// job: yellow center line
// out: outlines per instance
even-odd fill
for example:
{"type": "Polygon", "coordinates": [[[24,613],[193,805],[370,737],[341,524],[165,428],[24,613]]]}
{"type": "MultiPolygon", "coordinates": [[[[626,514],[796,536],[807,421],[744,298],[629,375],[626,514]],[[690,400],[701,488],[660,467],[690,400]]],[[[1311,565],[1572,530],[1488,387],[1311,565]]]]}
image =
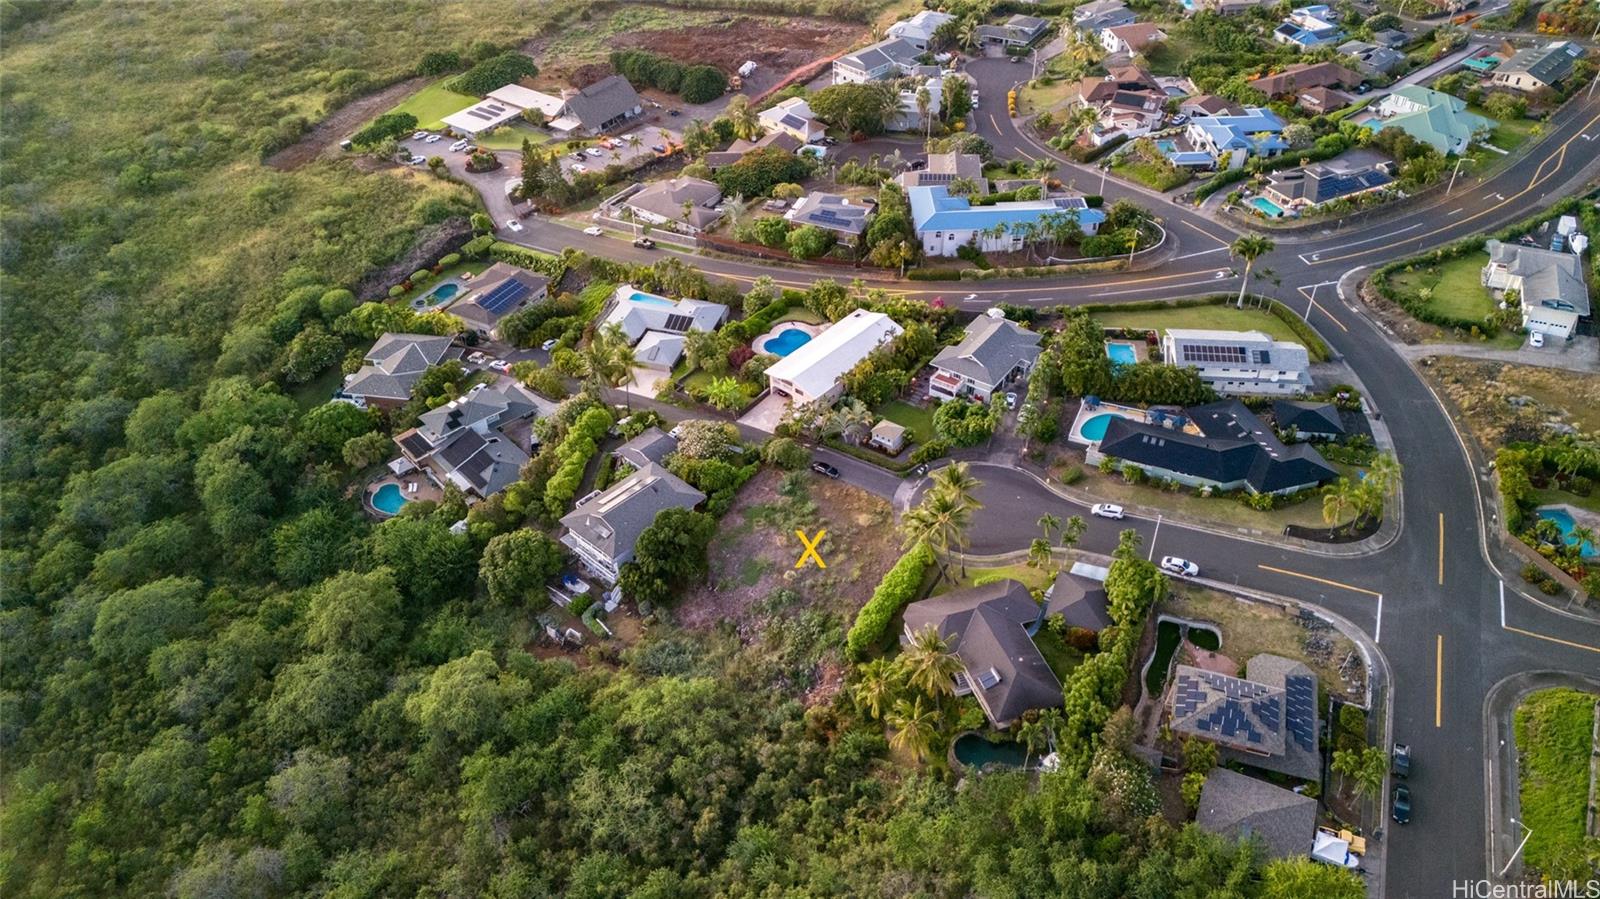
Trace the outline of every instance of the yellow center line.
{"type": "Polygon", "coordinates": [[[1181,223],[1216,241],[1224,247],[1231,246],[1230,242],[1218,237],[1210,232],[1186,219],[1180,219],[1181,223]]]}
{"type": "Polygon", "coordinates": [[[1443,586],[1445,573],[1444,562],[1445,538],[1444,521],[1444,517],[1441,511],[1438,516],[1439,522],[1438,567],[1438,583],[1443,586]]]}
{"type": "Polygon", "coordinates": [[[1600,653],[1600,647],[1584,644],[1545,635],[1508,625],[1502,625],[1503,629],[1521,635],[1551,642],[1572,648],[1596,653],[1600,653]]]}
{"type": "Polygon", "coordinates": [[[1436,728],[1442,727],[1442,664],[1443,638],[1441,634],[1437,636],[1436,651],[1436,703],[1435,724],[1436,728]]]}
{"type": "Polygon", "coordinates": [[[1304,287],[1296,288],[1301,294],[1307,298],[1309,304],[1317,309],[1320,309],[1330,320],[1344,331],[1348,333],[1349,330],[1324,304],[1316,302],[1313,295],[1304,287]]]}
{"type": "Polygon", "coordinates": [[[1378,592],[1352,585],[1303,573],[1262,564],[1258,564],[1258,568],[1271,572],[1291,576],[1373,596],[1380,596],[1378,592]]]}

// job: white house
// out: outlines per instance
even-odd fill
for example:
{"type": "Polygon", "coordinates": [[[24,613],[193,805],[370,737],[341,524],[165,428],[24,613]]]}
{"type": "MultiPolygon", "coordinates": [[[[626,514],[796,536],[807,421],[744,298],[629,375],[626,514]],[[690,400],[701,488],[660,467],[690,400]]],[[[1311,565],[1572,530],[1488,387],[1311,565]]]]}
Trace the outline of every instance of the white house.
{"type": "MultiPolygon", "coordinates": [[[[918,90],[908,88],[898,92],[898,111],[885,119],[885,128],[890,131],[902,131],[921,132],[927,124],[917,100],[918,90]]],[[[942,106],[944,75],[928,76],[923,85],[928,93],[928,119],[938,121],[942,106]]]]}
{"type": "Polygon", "coordinates": [[[1000,202],[983,206],[973,206],[965,196],[951,196],[946,185],[912,187],[908,192],[914,227],[927,256],[954,256],[962,246],[975,242],[980,250],[1004,252],[1020,250],[1033,227],[1046,227],[1065,216],[1075,218],[1083,234],[1094,234],[1105,219],[1105,213],[1099,209],[1089,209],[1082,198],[1054,198],[1000,202]]]}
{"type": "Polygon", "coordinates": [[[1227,395],[1297,395],[1305,393],[1311,385],[1310,362],[1306,349],[1298,343],[1275,340],[1263,332],[1192,329],[1167,329],[1161,340],[1162,357],[1169,364],[1198,368],[1202,380],[1218,392],[1227,395]]]}
{"type": "Polygon", "coordinates": [[[1103,28],[1099,34],[1099,40],[1110,54],[1130,56],[1142,52],[1151,45],[1167,40],[1167,35],[1152,23],[1131,23],[1103,28]]]}
{"type": "Polygon", "coordinates": [[[1495,291],[1515,290],[1519,292],[1523,327],[1532,332],[1539,332],[1564,339],[1572,336],[1579,319],[1590,314],[1591,305],[1583,274],[1583,261],[1579,255],[1490,239],[1485,245],[1491,259],[1481,272],[1484,286],[1495,291]]]}
{"type": "Polygon", "coordinates": [[[812,143],[825,135],[825,126],[816,120],[812,111],[805,99],[793,96],[761,112],[758,116],[761,125],[769,132],[787,133],[805,143],[812,143]]]}
{"type": "Polygon", "coordinates": [[[832,70],[834,83],[861,83],[891,79],[910,73],[925,50],[902,38],[889,38],[852,53],[840,57],[833,62],[832,70]]]}
{"type": "Polygon", "coordinates": [[[889,37],[902,39],[923,51],[927,50],[937,30],[945,24],[956,20],[954,15],[930,10],[924,10],[909,19],[900,21],[888,26],[887,33],[889,37]]]}
{"type": "Polygon", "coordinates": [[[991,308],[967,326],[963,339],[955,345],[943,348],[930,363],[935,371],[929,382],[929,397],[947,399],[970,396],[986,403],[995,391],[1005,385],[1027,376],[1040,354],[1040,335],[1006,319],[1000,308],[991,308]]]}
{"type": "Polygon", "coordinates": [[[727,318],[728,308],[722,304],[688,298],[674,300],[641,291],[627,283],[616,288],[610,313],[603,319],[601,327],[617,325],[631,344],[635,344],[635,358],[638,365],[661,370],[671,370],[683,352],[685,334],[691,331],[713,331],[727,318]]]}
{"type": "Polygon", "coordinates": [[[766,372],[770,389],[798,404],[817,402],[831,403],[841,392],[840,378],[875,349],[902,333],[903,329],[885,314],[863,310],[856,310],[772,365],[766,372]]]}

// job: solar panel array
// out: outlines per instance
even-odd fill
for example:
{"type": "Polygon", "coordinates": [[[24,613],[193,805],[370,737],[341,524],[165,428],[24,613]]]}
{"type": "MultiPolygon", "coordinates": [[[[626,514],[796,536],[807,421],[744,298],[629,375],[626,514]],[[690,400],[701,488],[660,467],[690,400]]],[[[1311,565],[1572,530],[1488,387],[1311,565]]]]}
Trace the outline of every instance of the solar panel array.
{"type": "Polygon", "coordinates": [[[690,328],[694,320],[692,316],[676,313],[672,313],[667,316],[664,329],[669,331],[680,332],[687,332],[690,328]]]}
{"type": "Polygon", "coordinates": [[[1208,712],[1194,720],[1195,730],[1216,734],[1230,741],[1256,745],[1266,744],[1268,735],[1278,733],[1283,719],[1283,711],[1280,699],[1270,687],[1218,674],[1205,672],[1194,674],[1186,672],[1179,675],[1174,688],[1173,713],[1176,719],[1188,719],[1207,704],[1216,703],[1208,712]]]}
{"type": "Polygon", "coordinates": [[[783,116],[780,120],[782,124],[790,128],[801,129],[805,128],[807,124],[806,120],[789,112],[783,116]]]}
{"type": "Polygon", "coordinates": [[[469,109],[468,114],[476,118],[486,121],[492,121],[503,116],[509,111],[507,107],[494,103],[484,103],[469,109]]]}
{"type": "Polygon", "coordinates": [[[1302,675],[1294,675],[1286,678],[1285,689],[1287,710],[1286,723],[1292,738],[1304,751],[1312,751],[1315,746],[1314,736],[1316,691],[1314,678],[1302,675]]]}
{"type": "Polygon", "coordinates": [[[529,286],[516,279],[512,278],[492,290],[485,296],[477,300],[477,304],[486,311],[495,315],[500,315],[520,302],[530,291],[529,286]]]}
{"type": "Polygon", "coordinates": [[[820,224],[852,229],[856,228],[860,221],[860,217],[848,217],[840,215],[833,207],[821,207],[809,213],[806,217],[810,220],[820,224]]]}

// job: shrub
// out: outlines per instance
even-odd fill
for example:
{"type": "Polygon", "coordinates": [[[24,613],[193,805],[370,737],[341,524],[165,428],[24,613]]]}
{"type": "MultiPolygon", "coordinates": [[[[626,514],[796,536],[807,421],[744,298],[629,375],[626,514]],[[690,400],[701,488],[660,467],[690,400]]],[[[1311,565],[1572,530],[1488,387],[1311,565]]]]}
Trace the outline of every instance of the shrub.
{"type": "Polygon", "coordinates": [[[433,277],[431,270],[425,269],[421,269],[411,274],[409,280],[415,285],[421,285],[433,277]]]}
{"type": "Polygon", "coordinates": [[[419,61],[417,69],[419,74],[428,76],[439,75],[458,69],[462,63],[461,55],[455,50],[439,50],[425,53],[419,61]]]}
{"type": "Polygon", "coordinates": [[[452,80],[448,85],[450,89],[460,93],[482,96],[509,84],[515,83],[526,77],[537,75],[538,69],[531,58],[519,52],[507,51],[480,61],[466,72],[452,80]]]}
{"type": "Polygon", "coordinates": [[[769,464],[789,470],[797,470],[803,468],[809,460],[810,456],[806,448],[791,438],[783,437],[776,437],[768,441],[762,452],[763,460],[769,464]]]}
{"type": "Polygon", "coordinates": [[[1059,479],[1064,485],[1071,485],[1076,483],[1084,478],[1084,472],[1081,466],[1074,465],[1062,472],[1059,479]]]}
{"type": "Polygon", "coordinates": [[[439,258],[438,265],[442,267],[449,267],[458,264],[461,260],[461,255],[458,253],[451,253],[439,258]]]}
{"type": "Polygon", "coordinates": [[[910,462],[914,465],[918,465],[928,463],[942,457],[948,453],[951,447],[950,441],[940,438],[935,438],[927,441],[917,447],[910,456],[910,462]]]}
{"type": "Polygon", "coordinates": [[[370,146],[415,130],[418,123],[417,117],[409,113],[389,113],[379,116],[370,124],[356,133],[351,139],[355,145],[370,146]]]}
{"type": "Polygon", "coordinates": [[[934,561],[932,550],[924,543],[919,542],[898,561],[883,577],[869,600],[860,611],[846,638],[847,651],[851,658],[859,660],[882,643],[892,619],[915,598],[927,568],[934,561]]]}
{"type": "Polygon", "coordinates": [[[997,404],[986,405],[965,400],[955,400],[941,404],[934,414],[934,424],[939,436],[958,446],[973,446],[987,440],[992,434],[999,418],[997,404]]]}
{"type": "Polygon", "coordinates": [[[718,68],[707,65],[698,65],[687,68],[684,72],[678,91],[679,95],[685,102],[694,104],[707,103],[721,96],[727,89],[727,78],[718,68]]]}
{"type": "Polygon", "coordinates": [[[406,288],[400,285],[396,285],[389,288],[388,295],[391,298],[396,298],[402,295],[406,292],[406,288]]]}

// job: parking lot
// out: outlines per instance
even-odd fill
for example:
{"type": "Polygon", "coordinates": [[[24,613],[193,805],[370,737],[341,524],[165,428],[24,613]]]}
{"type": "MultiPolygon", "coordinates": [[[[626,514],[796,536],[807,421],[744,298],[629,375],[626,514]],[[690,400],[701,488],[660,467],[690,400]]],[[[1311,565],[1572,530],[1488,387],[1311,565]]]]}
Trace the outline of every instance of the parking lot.
{"type": "MultiPolygon", "coordinates": [[[[656,155],[682,139],[681,128],[658,124],[652,122],[638,125],[618,135],[609,135],[597,140],[584,139],[582,150],[568,150],[566,140],[553,140],[544,146],[561,151],[560,162],[563,172],[569,176],[590,171],[600,171],[611,164],[624,164],[656,155]]],[[[453,171],[466,161],[467,147],[474,146],[469,139],[464,145],[454,137],[419,130],[399,141],[400,147],[422,160],[435,155],[444,157],[453,171]]],[[[519,154],[514,151],[496,151],[510,178],[520,173],[519,154]]]]}

